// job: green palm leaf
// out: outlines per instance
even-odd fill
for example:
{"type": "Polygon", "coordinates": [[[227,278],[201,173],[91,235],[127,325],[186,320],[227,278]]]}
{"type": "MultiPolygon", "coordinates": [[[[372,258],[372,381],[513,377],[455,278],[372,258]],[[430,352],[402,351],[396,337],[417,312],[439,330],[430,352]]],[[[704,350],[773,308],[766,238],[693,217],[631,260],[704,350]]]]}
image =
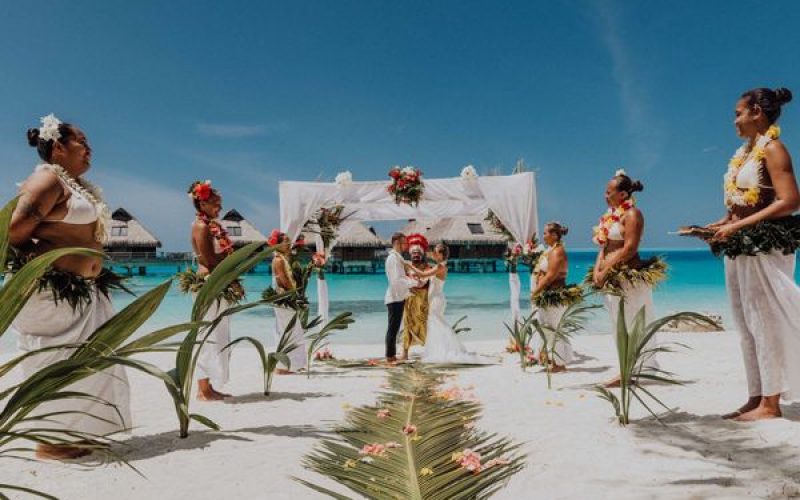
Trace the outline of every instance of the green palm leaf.
{"type": "Polygon", "coordinates": [[[9,243],[9,229],[12,216],[20,197],[16,197],[5,205],[0,211],[0,271],[5,272],[6,266],[9,243]]]}
{"type": "MultiPolygon", "coordinates": [[[[650,366],[650,362],[655,355],[675,351],[668,345],[653,346],[647,345],[659,330],[672,321],[687,321],[698,324],[717,326],[712,319],[694,312],[683,312],[662,317],[646,324],[644,307],[640,308],[634,317],[629,330],[625,320],[625,301],[620,299],[617,319],[616,334],[620,381],[620,398],[604,387],[594,387],[600,397],[612,404],[616,417],[621,425],[627,425],[630,421],[630,404],[635,398],[657,420],[661,422],[659,416],[645,401],[640,393],[670,412],[670,409],[648,389],[641,382],[655,382],[673,385],[683,385],[672,373],[650,366]]],[[[673,343],[671,345],[686,347],[681,344],[673,343]]]]}
{"type": "MultiPolygon", "coordinates": [[[[330,478],[354,492],[369,498],[420,499],[485,498],[500,489],[510,477],[524,467],[524,457],[518,453],[518,447],[507,439],[473,429],[465,424],[474,422],[480,415],[480,404],[471,401],[442,399],[436,392],[443,380],[441,374],[429,369],[408,367],[389,374],[389,390],[382,392],[376,407],[361,407],[350,411],[337,439],[324,439],[314,452],[306,456],[304,463],[306,467],[330,478]],[[476,475],[462,468],[452,455],[466,449],[480,453],[483,464],[493,459],[508,457],[508,464],[483,469],[476,475]],[[359,452],[366,444],[399,442],[400,447],[390,449],[366,462],[359,452]],[[404,433],[404,425],[416,425],[416,432],[404,433]],[[383,418],[377,416],[378,409],[388,410],[390,414],[383,418]]],[[[347,497],[307,481],[295,478],[304,485],[335,498],[347,497]]]]}

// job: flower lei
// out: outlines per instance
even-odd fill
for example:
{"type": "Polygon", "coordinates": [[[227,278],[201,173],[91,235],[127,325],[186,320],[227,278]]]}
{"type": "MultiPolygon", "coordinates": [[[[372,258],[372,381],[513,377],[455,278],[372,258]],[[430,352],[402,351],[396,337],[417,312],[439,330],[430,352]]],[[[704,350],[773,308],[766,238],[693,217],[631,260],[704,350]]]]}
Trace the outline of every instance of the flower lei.
{"type": "Polygon", "coordinates": [[[422,171],[412,166],[407,166],[401,169],[399,166],[394,166],[388,174],[392,181],[387,187],[387,191],[393,196],[396,204],[405,203],[409,205],[418,205],[424,190],[424,184],[422,181],[422,171]]]}
{"type": "Polygon", "coordinates": [[[739,147],[729,162],[728,169],[724,177],[725,206],[730,209],[736,206],[754,206],[759,202],[761,189],[758,185],[747,188],[738,188],[737,179],[740,172],[747,164],[754,163],[759,175],[765,165],[765,147],[773,140],[777,139],[781,132],[777,125],[771,125],[765,134],[758,137],[751,151],[746,143],[739,147]]]}
{"type": "Polygon", "coordinates": [[[81,178],[77,179],[72,176],[60,165],[43,163],[37,166],[36,171],[45,170],[49,171],[55,175],[72,190],[79,194],[94,206],[98,215],[94,237],[97,242],[102,243],[106,241],[107,237],[106,229],[110,222],[111,214],[109,209],[102,197],[102,190],[87,180],[81,178]]]}
{"type": "Polygon", "coordinates": [[[593,228],[593,242],[599,246],[604,246],[608,241],[608,236],[611,228],[615,223],[619,223],[624,216],[626,212],[635,206],[635,200],[631,197],[615,208],[609,208],[604,215],[600,217],[599,224],[593,228]]]}
{"type": "Polygon", "coordinates": [[[197,218],[208,226],[210,232],[219,245],[221,251],[227,255],[234,253],[233,243],[224,227],[217,221],[210,218],[206,213],[197,213],[197,218]]]}

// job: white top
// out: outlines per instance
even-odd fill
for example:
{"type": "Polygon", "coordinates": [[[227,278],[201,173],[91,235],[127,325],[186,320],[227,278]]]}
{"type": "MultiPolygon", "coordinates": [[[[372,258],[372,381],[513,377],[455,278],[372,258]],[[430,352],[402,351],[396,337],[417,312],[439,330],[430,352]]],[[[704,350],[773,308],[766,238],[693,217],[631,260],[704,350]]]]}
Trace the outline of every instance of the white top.
{"type": "Polygon", "coordinates": [[[48,219],[43,222],[59,222],[67,224],[90,224],[98,220],[98,211],[94,204],[84,197],[81,193],[74,189],[59,178],[63,186],[70,192],[70,196],[66,202],[67,212],[63,219],[48,219]]]}
{"type": "Polygon", "coordinates": [[[620,241],[624,240],[624,228],[620,222],[616,222],[610,227],[608,237],[609,240],[620,241]]]}
{"type": "Polygon", "coordinates": [[[410,294],[410,289],[417,285],[416,281],[407,277],[405,270],[403,257],[396,250],[392,249],[387,257],[385,265],[385,269],[388,282],[388,287],[385,296],[385,304],[400,302],[405,300],[410,294]]]}

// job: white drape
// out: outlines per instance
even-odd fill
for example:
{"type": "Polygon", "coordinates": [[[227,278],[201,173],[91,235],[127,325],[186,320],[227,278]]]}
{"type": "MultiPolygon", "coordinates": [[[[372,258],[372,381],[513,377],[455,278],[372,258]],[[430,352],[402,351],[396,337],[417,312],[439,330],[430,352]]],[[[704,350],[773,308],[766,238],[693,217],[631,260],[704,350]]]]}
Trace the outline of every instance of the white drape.
{"type": "MultiPolygon", "coordinates": [[[[522,244],[535,233],[538,223],[535,177],[531,171],[507,176],[484,176],[469,180],[460,178],[424,179],[425,187],[419,206],[397,205],[387,190],[389,181],[354,182],[347,184],[312,182],[284,181],[279,184],[281,228],[293,241],[300,233],[303,226],[320,208],[341,205],[352,221],[405,220],[423,218],[442,218],[458,216],[484,216],[491,209],[519,243],[522,244]]],[[[519,296],[520,290],[519,277],[510,277],[511,305],[512,319],[520,319],[519,296]]],[[[326,283],[318,288],[318,312],[328,314],[328,292],[326,283]]],[[[322,251],[321,243],[317,241],[317,250],[322,251]]]]}

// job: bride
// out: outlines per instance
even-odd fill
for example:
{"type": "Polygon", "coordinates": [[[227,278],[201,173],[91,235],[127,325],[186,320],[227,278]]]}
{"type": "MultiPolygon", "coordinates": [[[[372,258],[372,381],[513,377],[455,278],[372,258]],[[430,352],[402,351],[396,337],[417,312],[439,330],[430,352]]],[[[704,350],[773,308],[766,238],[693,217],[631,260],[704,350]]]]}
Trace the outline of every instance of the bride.
{"type": "Polygon", "coordinates": [[[429,287],[428,294],[429,306],[427,324],[427,336],[422,361],[428,363],[451,364],[484,364],[488,362],[479,355],[468,352],[446,320],[444,315],[447,304],[443,289],[447,274],[447,259],[449,255],[449,249],[445,243],[439,243],[434,248],[432,256],[436,264],[433,268],[424,271],[410,265],[411,272],[420,279],[429,279],[429,287]]]}

